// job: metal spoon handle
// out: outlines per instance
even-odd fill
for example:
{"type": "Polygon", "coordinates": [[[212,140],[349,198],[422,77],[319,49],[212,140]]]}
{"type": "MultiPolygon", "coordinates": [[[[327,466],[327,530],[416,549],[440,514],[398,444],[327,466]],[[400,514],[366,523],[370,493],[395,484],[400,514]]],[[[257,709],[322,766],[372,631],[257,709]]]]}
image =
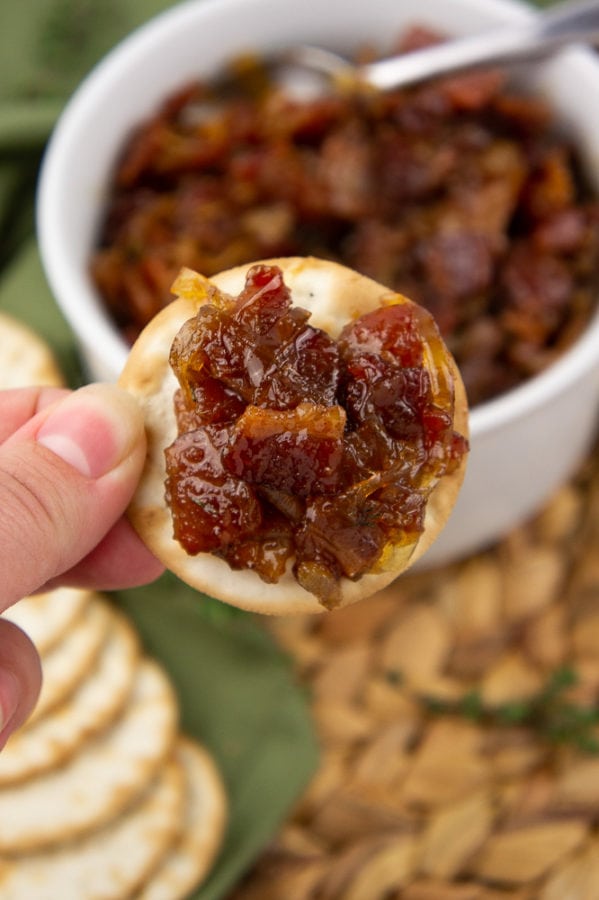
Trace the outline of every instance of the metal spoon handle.
{"type": "Polygon", "coordinates": [[[547,57],[566,45],[576,43],[599,45],[599,0],[568,0],[535,17],[527,24],[499,28],[475,35],[457,39],[360,67],[359,74],[360,80],[381,90],[386,90],[412,84],[432,77],[465,71],[483,66],[541,59],[547,57]]]}

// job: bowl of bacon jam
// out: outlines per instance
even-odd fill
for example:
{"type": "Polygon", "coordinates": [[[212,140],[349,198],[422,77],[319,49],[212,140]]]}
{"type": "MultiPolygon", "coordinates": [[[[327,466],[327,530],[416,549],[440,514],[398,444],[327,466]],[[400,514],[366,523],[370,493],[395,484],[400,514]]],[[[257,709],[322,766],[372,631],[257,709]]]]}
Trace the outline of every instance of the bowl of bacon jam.
{"type": "Polygon", "coordinates": [[[534,512],[573,471],[593,443],[599,402],[599,208],[597,203],[599,144],[599,63],[592,53],[577,47],[542,65],[471,73],[380,95],[319,94],[303,97],[274,82],[260,60],[298,41],[319,44],[363,59],[411,49],[449,36],[529,20],[535,11],[512,0],[431,0],[417,10],[406,0],[374,0],[370,3],[288,4],[275,0],[223,0],[180,4],[128,38],[93,71],[67,106],[46,154],[39,190],[39,230],[42,259],[55,295],[73,329],[91,378],[116,379],[138,334],[173,298],[170,287],[183,266],[209,277],[232,267],[274,257],[311,256],[336,261],[415,301],[432,314],[465,382],[471,411],[468,473],[448,526],[425,558],[429,565],[460,557],[493,541],[534,512]]]}
{"type": "Polygon", "coordinates": [[[119,382],[137,397],[144,411],[149,441],[147,465],[128,513],[142,537],[166,566],[192,585],[223,600],[249,609],[282,613],[337,607],[364,597],[387,584],[428,548],[446,522],[462,480],[467,456],[467,405],[462,381],[430,313],[407,299],[337,263],[311,258],[286,258],[227,271],[211,280],[185,269],[172,287],[179,299],[153,318],[134,345],[119,382]]]}

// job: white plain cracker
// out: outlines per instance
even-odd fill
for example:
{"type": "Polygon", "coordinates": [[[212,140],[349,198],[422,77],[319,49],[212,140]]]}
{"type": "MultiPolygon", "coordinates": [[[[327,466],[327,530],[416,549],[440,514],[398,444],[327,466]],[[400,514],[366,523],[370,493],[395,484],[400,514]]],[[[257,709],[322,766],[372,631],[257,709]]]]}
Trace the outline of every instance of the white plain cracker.
{"type": "Polygon", "coordinates": [[[110,613],[106,601],[95,596],[82,615],[75,621],[74,625],[58,644],[51,648],[44,658],[42,667],[43,675],[42,687],[38,701],[26,724],[29,725],[66,700],[94,665],[107,635],[110,622],[110,613]]]}
{"type": "Polygon", "coordinates": [[[180,736],[175,753],[185,772],[186,802],[183,832],[150,880],[136,896],[136,900],[181,900],[202,883],[212,867],[223,840],[227,811],[227,801],[220,774],[211,755],[195,741],[180,736]]]}
{"type": "MultiPolygon", "coordinates": [[[[154,555],[179,577],[195,588],[221,600],[251,611],[267,614],[322,613],[324,609],[315,596],[299,586],[290,569],[274,584],[266,584],[254,570],[233,570],[226,561],[210,553],[188,554],[173,536],[172,517],[164,498],[165,467],[164,450],[176,438],[177,430],[173,407],[173,396],[177,383],[168,361],[171,344],[180,327],[197,312],[201,300],[180,298],[163,309],[146,327],[134,345],[119,380],[120,385],[136,397],[144,414],[148,444],[145,469],[129,510],[130,519],[154,555]]],[[[343,325],[365,312],[375,309],[392,297],[399,302],[409,302],[368,278],[335,263],[311,258],[290,258],[266,261],[281,267],[294,303],[312,310],[311,324],[337,336],[343,325]]],[[[427,505],[424,531],[415,546],[397,548],[390,566],[385,571],[367,574],[355,582],[345,577],[340,580],[341,606],[366,598],[386,586],[426,551],[443,527],[457,496],[465,468],[465,461],[455,472],[441,479],[432,492],[427,505]]],[[[453,360],[447,355],[456,390],[455,428],[463,434],[467,434],[467,402],[462,380],[453,360]]],[[[210,281],[226,292],[239,293],[250,265],[244,265],[212,277],[210,281]]]]}
{"type": "Polygon", "coordinates": [[[8,389],[39,385],[60,387],[64,385],[64,379],[54,355],[46,341],[28,326],[11,315],[0,310],[0,389],[8,389]]]}
{"type": "Polygon", "coordinates": [[[62,638],[73,624],[92,596],[92,591],[74,588],[62,587],[51,591],[25,597],[4,611],[2,617],[19,626],[30,638],[36,647],[40,656],[44,654],[62,638]]]}
{"type": "Polygon", "coordinates": [[[134,629],[122,615],[113,611],[108,635],[95,666],[65,702],[29,726],[20,729],[10,737],[0,756],[0,787],[27,779],[60,765],[82,749],[85,742],[104,729],[115,719],[126,703],[134,681],[139,655],[139,643],[134,629]]]}
{"type": "Polygon", "coordinates": [[[102,829],[77,842],[61,845],[44,852],[16,857],[0,857],[0,895],[3,900],[121,900],[130,896],[155,868],[178,835],[183,814],[183,774],[176,762],[170,762],[163,769],[157,782],[137,805],[102,829]]]}
{"type": "Polygon", "coordinates": [[[49,846],[58,841],[76,837],[102,825],[123,811],[138,798],[172,750],[176,734],[178,709],[173,689],[165,673],[157,663],[145,658],[140,664],[130,700],[119,719],[104,733],[89,743],[63,767],[38,776],[25,783],[0,789],[0,853],[21,853],[49,846]]]}

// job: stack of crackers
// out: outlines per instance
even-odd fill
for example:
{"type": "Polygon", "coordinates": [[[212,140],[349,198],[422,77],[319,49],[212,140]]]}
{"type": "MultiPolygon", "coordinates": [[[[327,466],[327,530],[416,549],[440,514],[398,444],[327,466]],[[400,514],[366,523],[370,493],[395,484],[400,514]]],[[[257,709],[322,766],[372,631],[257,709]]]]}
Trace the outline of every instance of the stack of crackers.
{"type": "Polygon", "coordinates": [[[64,385],[63,375],[51,349],[43,338],[19,320],[0,310],[0,389],[18,388],[33,385],[55,386],[59,387],[64,385]]]}
{"type": "Polygon", "coordinates": [[[11,737],[0,757],[0,897],[39,900],[136,897],[172,900],[186,896],[206,877],[220,847],[224,833],[226,802],[221,777],[209,752],[179,731],[177,698],[165,670],[142,652],[133,626],[108,600],[92,592],[65,588],[23,599],[4,614],[28,633],[40,651],[44,680],[38,705],[26,725],[11,737]]]}
{"type": "MultiPolygon", "coordinates": [[[[65,588],[23,599],[3,615],[23,629],[36,645],[42,661],[43,683],[39,701],[28,722],[10,738],[0,757],[0,896],[5,900],[118,900],[135,897],[139,900],[174,900],[188,896],[207,876],[221,846],[225,830],[227,802],[220,773],[208,750],[180,732],[177,695],[164,668],[144,653],[132,624],[104,597],[92,591],[65,588]]],[[[19,387],[31,384],[62,385],[62,376],[45,342],[18,321],[0,313],[0,388],[19,387]]]]}

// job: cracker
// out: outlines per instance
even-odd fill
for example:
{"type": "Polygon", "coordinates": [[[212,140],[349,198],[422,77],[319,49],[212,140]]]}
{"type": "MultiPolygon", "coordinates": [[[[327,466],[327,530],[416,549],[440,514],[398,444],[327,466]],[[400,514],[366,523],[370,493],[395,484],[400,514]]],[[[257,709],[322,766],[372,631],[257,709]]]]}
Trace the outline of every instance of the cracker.
{"type": "Polygon", "coordinates": [[[123,616],[113,612],[108,634],[95,665],[80,685],[64,703],[12,735],[0,755],[0,786],[22,781],[63,764],[83,747],[85,742],[106,728],[124,708],[133,685],[139,657],[139,643],[134,629],[123,616]]]}
{"type": "Polygon", "coordinates": [[[122,714],[110,728],[88,744],[64,766],[22,783],[0,789],[0,853],[27,852],[80,836],[103,825],[122,812],[140,796],[172,750],[176,734],[178,713],[177,702],[169,680],[160,665],[145,658],[138,669],[131,697],[122,714]]]}
{"type": "MultiPolygon", "coordinates": [[[[145,469],[129,510],[132,523],[153,553],[180,578],[195,588],[230,604],[261,613],[289,614],[324,611],[316,597],[300,586],[289,570],[276,584],[266,584],[253,570],[231,570],[227,562],[210,553],[188,554],[173,537],[171,515],[164,499],[165,466],[164,450],[176,438],[177,430],[173,407],[173,396],[177,383],[168,361],[172,341],[182,325],[197,312],[200,302],[191,296],[179,298],[160,312],[144,330],[132,349],[119,383],[137,398],[144,413],[148,442],[148,452],[145,469]]],[[[312,311],[311,324],[324,329],[336,338],[346,322],[378,306],[391,292],[371,280],[335,263],[309,258],[291,258],[267,261],[281,267],[294,303],[312,311]]],[[[464,475],[465,459],[455,472],[440,479],[429,498],[424,531],[416,545],[395,553],[391,565],[385,571],[366,574],[356,582],[344,577],[340,581],[341,607],[371,595],[386,586],[426,551],[442,530],[456,499],[464,475]]],[[[454,381],[456,398],[454,424],[457,431],[466,434],[468,410],[463,383],[453,360],[448,356],[447,360],[454,381]]],[[[243,285],[248,265],[212,277],[211,281],[227,293],[237,294],[243,285]]]]}
{"type": "Polygon", "coordinates": [[[172,761],[164,766],[157,781],[138,803],[123,816],[111,822],[104,828],[79,841],[54,847],[48,851],[15,857],[0,857],[0,896],[5,900],[119,900],[132,895],[158,864],[178,835],[184,805],[184,784],[183,773],[178,763],[172,761]]]}
{"type": "Polygon", "coordinates": [[[83,611],[92,596],[90,591],[81,589],[62,587],[51,591],[34,595],[24,598],[4,611],[3,617],[17,625],[28,635],[36,647],[40,655],[47,653],[54,645],[60,641],[83,611]]]}
{"type": "Polygon", "coordinates": [[[29,717],[28,724],[32,723],[66,700],[95,664],[107,635],[110,622],[110,612],[106,601],[95,595],[82,616],[77,619],[68,633],[45,656],[43,662],[43,678],[41,692],[36,706],[29,717]]]}
{"type": "Polygon", "coordinates": [[[150,880],[136,896],[136,900],[181,900],[202,883],[211,869],[222,844],[227,817],[227,799],[219,771],[211,755],[195,741],[180,736],[176,750],[176,755],[184,770],[186,799],[183,832],[150,880]]]}
{"type": "Polygon", "coordinates": [[[35,385],[64,387],[65,381],[52,351],[44,339],[21,321],[4,312],[0,312],[0,389],[20,388],[35,385]]]}

